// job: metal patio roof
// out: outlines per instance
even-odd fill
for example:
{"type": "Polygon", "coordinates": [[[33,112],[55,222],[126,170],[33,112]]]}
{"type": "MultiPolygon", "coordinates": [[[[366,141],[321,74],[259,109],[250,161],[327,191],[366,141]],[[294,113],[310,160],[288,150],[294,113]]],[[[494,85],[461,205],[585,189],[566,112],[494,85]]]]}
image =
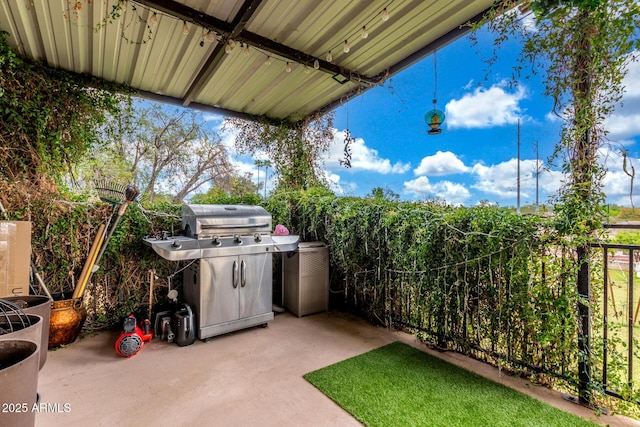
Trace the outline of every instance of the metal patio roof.
{"type": "Polygon", "coordinates": [[[130,86],[144,97],[197,109],[248,118],[259,116],[296,121],[316,112],[325,112],[385,80],[466,32],[462,24],[478,19],[493,2],[488,0],[140,0],[0,0],[0,29],[9,32],[9,42],[21,55],[43,61],[50,66],[93,75],[130,86]],[[120,3],[123,10],[115,16],[111,13],[120,3]],[[382,20],[386,10],[389,19],[382,20]],[[350,52],[345,52],[345,40],[350,52]]]}

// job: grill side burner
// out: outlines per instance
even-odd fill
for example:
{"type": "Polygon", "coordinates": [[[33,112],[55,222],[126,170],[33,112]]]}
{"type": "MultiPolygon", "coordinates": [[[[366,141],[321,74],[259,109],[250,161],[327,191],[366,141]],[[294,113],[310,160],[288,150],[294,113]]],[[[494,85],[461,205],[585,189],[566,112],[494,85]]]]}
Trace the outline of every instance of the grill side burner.
{"type": "MultiPolygon", "coordinates": [[[[238,205],[186,205],[182,206],[182,223],[186,236],[176,236],[163,239],[145,238],[145,243],[149,245],[163,258],[174,261],[187,260],[197,260],[186,268],[183,274],[184,299],[194,309],[198,325],[198,338],[203,339],[240,329],[265,324],[273,319],[272,302],[272,252],[280,250],[275,240],[278,236],[271,236],[272,216],[261,207],[238,205]]],[[[286,241],[280,240],[282,250],[294,250],[297,245],[297,236],[288,236],[286,241]]]]}

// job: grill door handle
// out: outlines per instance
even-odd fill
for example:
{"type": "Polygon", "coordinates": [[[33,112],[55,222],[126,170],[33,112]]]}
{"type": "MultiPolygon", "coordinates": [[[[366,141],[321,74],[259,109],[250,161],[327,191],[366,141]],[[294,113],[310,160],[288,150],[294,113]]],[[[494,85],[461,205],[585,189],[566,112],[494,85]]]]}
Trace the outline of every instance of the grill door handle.
{"type": "Polygon", "coordinates": [[[240,278],[241,286],[241,287],[245,287],[246,285],[246,263],[243,259],[241,262],[240,273],[241,280],[240,278]]]}
{"type": "Polygon", "coordinates": [[[269,227],[269,223],[263,222],[265,223],[258,223],[236,224],[204,224],[199,227],[203,230],[222,229],[227,229],[250,228],[260,228],[269,227]]]}
{"type": "Polygon", "coordinates": [[[232,282],[233,288],[237,288],[238,284],[238,262],[236,261],[233,262],[232,278],[232,282]]]}

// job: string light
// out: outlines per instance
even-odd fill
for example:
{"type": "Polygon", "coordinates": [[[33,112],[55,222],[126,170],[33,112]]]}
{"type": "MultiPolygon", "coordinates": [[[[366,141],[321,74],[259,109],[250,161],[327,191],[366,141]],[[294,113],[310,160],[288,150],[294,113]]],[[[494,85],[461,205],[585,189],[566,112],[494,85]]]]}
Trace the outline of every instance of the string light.
{"type": "Polygon", "coordinates": [[[381,14],[381,18],[383,22],[384,22],[388,21],[389,17],[389,13],[386,7],[385,7],[382,12],[381,14]]]}
{"type": "MultiPolygon", "coordinates": [[[[344,53],[349,53],[351,48],[349,42],[349,38],[353,37],[357,37],[358,33],[359,33],[361,39],[367,39],[369,36],[369,32],[367,26],[371,24],[378,17],[384,22],[388,21],[391,18],[387,6],[375,15],[373,15],[371,19],[362,26],[359,31],[357,30],[353,33],[349,34],[347,39],[345,39],[341,47],[344,53]]],[[[325,60],[332,63],[333,59],[332,51],[336,51],[341,45],[338,45],[331,48],[325,56],[325,60]]],[[[393,2],[393,0],[390,1],[389,4],[393,2]]]]}
{"type": "MultiPolygon", "coordinates": [[[[202,35],[199,44],[202,48],[205,42],[213,43],[216,39],[218,43],[224,43],[226,35],[218,34],[213,30],[204,28],[197,24],[194,24],[202,29],[202,35]]],[[[375,18],[375,14],[368,22],[360,28],[360,39],[367,39],[369,35],[367,27],[375,18]]],[[[153,13],[148,19],[148,25],[158,25],[158,13],[149,8],[147,11],[153,13]]],[[[234,49],[236,42],[232,39],[228,39],[225,44],[225,51],[228,55],[234,49]]],[[[241,49],[244,56],[250,56],[250,45],[245,42],[240,42],[241,49]]],[[[389,21],[390,15],[386,6],[380,13],[380,19],[384,22],[389,21]]],[[[182,31],[183,35],[187,36],[190,32],[190,21],[183,20],[182,31]]],[[[343,53],[349,53],[351,48],[348,39],[345,39],[342,47],[343,53]]],[[[334,49],[328,51],[325,57],[326,62],[333,62],[332,50],[340,48],[338,44],[334,49]]],[[[313,62],[313,69],[320,70],[320,64],[319,59],[315,58],[313,62]]],[[[310,63],[304,63],[304,74],[310,73],[311,67],[310,63]]],[[[292,70],[292,62],[286,62],[285,71],[289,74],[292,70]]],[[[264,65],[271,65],[271,56],[267,55],[264,61],[264,65]]],[[[349,35],[349,38],[353,36],[357,37],[358,31],[349,35]]],[[[285,63],[284,58],[275,58],[285,63]]],[[[259,51],[262,49],[255,48],[259,51]]]]}

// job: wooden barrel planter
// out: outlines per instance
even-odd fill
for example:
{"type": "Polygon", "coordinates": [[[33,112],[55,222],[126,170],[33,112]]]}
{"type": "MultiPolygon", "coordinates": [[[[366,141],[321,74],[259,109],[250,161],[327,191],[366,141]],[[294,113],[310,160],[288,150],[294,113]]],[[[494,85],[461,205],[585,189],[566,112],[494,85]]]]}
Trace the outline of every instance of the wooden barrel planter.
{"type": "MultiPolygon", "coordinates": [[[[0,426],[25,427],[31,427],[35,425],[36,412],[33,408],[37,401],[37,388],[39,368],[39,345],[34,341],[15,339],[0,340],[0,384],[2,384],[2,403],[8,405],[5,410],[0,411],[0,426]]],[[[8,336],[12,334],[4,334],[8,336]]]]}

